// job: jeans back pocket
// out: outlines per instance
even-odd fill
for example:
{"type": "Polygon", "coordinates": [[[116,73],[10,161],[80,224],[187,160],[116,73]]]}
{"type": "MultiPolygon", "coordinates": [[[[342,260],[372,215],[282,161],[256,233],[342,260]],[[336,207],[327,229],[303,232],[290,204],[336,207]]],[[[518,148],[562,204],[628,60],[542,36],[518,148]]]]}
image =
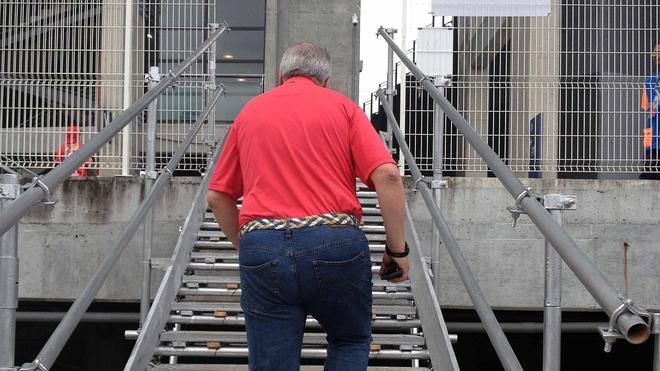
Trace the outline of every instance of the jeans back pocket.
{"type": "Polygon", "coordinates": [[[315,260],[313,263],[321,301],[338,303],[353,302],[358,301],[366,295],[371,295],[371,275],[370,266],[364,253],[361,252],[351,259],[339,261],[315,260]]]}
{"type": "Polygon", "coordinates": [[[241,306],[244,312],[266,312],[274,305],[280,302],[277,274],[277,260],[272,260],[259,265],[253,266],[240,265],[241,297],[241,306]]]}

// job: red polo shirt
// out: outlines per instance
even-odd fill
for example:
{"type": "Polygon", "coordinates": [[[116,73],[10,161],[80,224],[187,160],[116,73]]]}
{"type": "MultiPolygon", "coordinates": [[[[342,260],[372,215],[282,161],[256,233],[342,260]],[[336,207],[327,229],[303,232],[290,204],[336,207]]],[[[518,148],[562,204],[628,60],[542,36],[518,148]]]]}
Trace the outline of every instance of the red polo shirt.
{"type": "Polygon", "coordinates": [[[385,163],[395,163],[368,119],[359,107],[346,97],[330,89],[318,86],[310,79],[303,77],[292,77],[280,86],[251,100],[237,116],[229,132],[218,164],[209,185],[209,189],[225,193],[236,199],[244,196],[239,221],[240,225],[257,218],[278,218],[301,217],[325,213],[342,212],[351,214],[361,218],[362,212],[355,191],[355,179],[357,175],[368,186],[373,187],[369,177],[374,169],[385,163]]]}

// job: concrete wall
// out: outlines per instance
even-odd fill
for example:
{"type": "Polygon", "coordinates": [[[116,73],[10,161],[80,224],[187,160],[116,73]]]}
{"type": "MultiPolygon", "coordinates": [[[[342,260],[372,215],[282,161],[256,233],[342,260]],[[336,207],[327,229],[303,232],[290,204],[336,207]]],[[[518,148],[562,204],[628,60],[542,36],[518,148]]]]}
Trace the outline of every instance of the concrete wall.
{"type": "MultiPolygon", "coordinates": [[[[105,256],[139,202],[141,195],[141,180],[117,177],[95,180],[69,180],[56,191],[55,198],[60,201],[54,206],[40,206],[23,219],[20,229],[20,299],[69,300],[77,295],[105,256]]],[[[624,292],[624,243],[628,243],[628,295],[638,303],[650,308],[660,309],[660,253],[660,201],[657,196],[660,191],[660,182],[637,181],[525,180],[537,192],[575,194],[578,198],[578,210],[565,212],[564,223],[569,233],[605,273],[615,287],[624,292]]],[[[500,309],[537,309],[542,306],[543,288],[544,244],[542,236],[525,215],[521,217],[516,228],[511,229],[511,219],[505,208],[515,203],[497,180],[486,178],[449,178],[449,187],[443,194],[443,211],[462,249],[490,303],[500,309]]],[[[169,257],[175,244],[179,227],[186,215],[199,182],[199,178],[177,178],[166,189],[157,205],[154,257],[169,257]]],[[[117,267],[99,295],[99,299],[117,301],[136,301],[139,296],[141,247],[141,229],[126,250],[117,267]]],[[[442,304],[449,307],[468,307],[471,303],[444,249],[442,253],[442,304]]],[[[564,307],[583,310],[595,309],[595,303],[570,271],[564,267],[564,307]]],[[[431,221],[419,194],[410,202],[423,246],[430,252],[431,221]]]]}
{"type": "MultiPolygon", "coordinates": [[[[19,229],[19,246],[20,272],[19,295],[21,299],[67,300],[77,297],[109,251],[140,202],[142,195],[142,180],[138,178],[113,177],[94,180],[70,179],[56,190],[53,198],[59,201],[53,206],[38,206],[22,220],[19,229]]],[[[177,239],[179,227],[185,218],[199,183],[199,178],[177,178],[165,188],[156,206],[153,257],[170,257],[177,239]]],[[[133,301],[138,300],[141,282],[142,228],[126,248],[118,264],[99,294],[98,299],[118,301],[133,301]]],[[[156,272],[155,277],[159,282],[162,272],[156,272]]],[[[158,288],[158,282],[154,282],[154,288],[158,288]]]]}
{"type": "Polygon", "coordinates": [[[359,9],[360,0],[267,0],[266,21],[265,88],[270,89],[276,84],[277,68],[280,58],[288,46],[296,42],[305,41],[312,41],[328,49],[332,59],[332,76],[330,82],[330,87],[348,96],[355,94],[358,90],[355,69],[358,59],[356,51],[359,51],[359,25],[353,25],[352,18],[354,13],[360,14],[359,9]]]}
{"type": "MultiPolygon", "coordinates": [[[[524,182],[539,193],[560,193],[578,195],[578,210],[564,212],[564,224],[568,232],[591,258],[620,292],[625,292],[624,259],[624,243],[629,244],[627,278],[629,295],[636,303],[651,308],[660,308],[660,252],[660,201],[657,196],[660,191],[660,182],[629,181],[543,180],[528,180],[524,182]]],[[[521,216],[514,230],[511,226],[512,219],[505,208],[516,203],[495,178],[449,178],[449,189],[443,192],[442,207],[446,218],[466,258],[492,306],[504,309],[539,309],[543,306],[544,276],[544,239],[527,216],[521,216]]],[[[471,306],[469,299],[443,245],[441,252],[442,305],[453,307],[471,306]]],[[[563,283],[563,304],[566,309],[595,309],[596,303],[564,264],[563,283]]],[[[431,221],[419,194],[411,203],[421,241],[427,250],[431,247],[431,221]]]]}

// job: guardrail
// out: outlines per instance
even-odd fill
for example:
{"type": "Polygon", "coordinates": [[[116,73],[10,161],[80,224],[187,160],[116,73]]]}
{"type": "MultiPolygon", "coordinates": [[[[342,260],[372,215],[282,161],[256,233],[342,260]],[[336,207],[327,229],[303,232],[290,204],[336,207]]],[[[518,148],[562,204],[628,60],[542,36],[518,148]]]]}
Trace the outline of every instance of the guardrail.
{"type": "MultiPolygon", "coordinates": [[[[385,28],[380,27],[378,33],[409,70],[418,80],[421,86],[432,98],[492,170],[516,201],[516,212],[527,214],[537,227],[600,305],[610,318],[609,328],[601,331],[606,344],[606,350],[617,338],[622,337],[634,344],[640,344],[648,339],[652,322],[650,314],[644,310],[635,306],[632,301],[616,291],[607,279],[567,233],[551,216],[530,189],[524,186],[506,165],[442,94],[433,82],[432,78],[424,74],[405,54],[392,39],[385,28]]],[[[402,133],[397,127],[393,127],[393,132],[413,173],[414,185],[418,186],[433,217],[433,221],[443,237],[455,265],[457,246],[453,247],[453,240],[440,211],[434,203],[428,186],[422,182],[423,178],[408,147],[405,143],[402,133]]],[[[503,344],[488,333],[506,369],[520,369],[513,363],[509,362],[507,347],[498,348],[503,344]]],[[[382,89],[379,93],[380,100],[390,121],[395,123],[394,115],[382,89]]],[[[468,266],[458,268],[462,279],[470,271],[468,266]]],[[[475,307],[480,311],[479,306],[475,302],[475,307]]],[[[494,334],[502,330],[490,331],[494,334]]]]}
{"type": "Polygon", "coordinates": [[[431,215],[433,222],[442,236],[450,256],[463,282],[487,333],[495,348],[497,354],[506,370],[522,370],[521,366],[497,320],[462,253],[440,210],[434,201],[429,187],[423,181],[423,177],[405,140],[383,91],[381,90],[378,95],[390,122],[392,123],[391,132],[396,140],[415,180],[414,185],[420,192],[431,215]]]}
{"type": "MultiPolygon", "coordinates": [[[[124,249],[153,207],[160,193],[172,176],[174,171],[205,122],[206,118],[214,111],[217,102],[224,92],[224,86],[219,86],[215,91],[204,110],[195,123],[176,152],[170,159],[167,165],[160,173],[143,201],[131,218],[109,254],[59,324],[34,361],[21,367],[21,371],[41,370],[45,371],[50,369],[85,312],[109,275],[124,249]]],[[[226,22],[212,33],[210,37],[163,79],[99,133],[86,145],[67,158],[47,175],[35,178],[25,193],[9,204],[0,214],[0,232],[3,236],[3,245],[5,232],[17,224],[23,215],[27,213],[32,206],[44,201],[49,201],[50,191],[67,179],[73,172],[125,127],[134,117],[138,115],[167,88],[173,84],[178,77],[228,29],[226,22]]],[[[0,277],[3,282],[17,280],[17,277],[0,277]]],[[[13,345],[13,337],[10,342],[2,342],[2,348],[13,345]]],[[[5,269],[1,273],[11,273],[5,269]]]]}

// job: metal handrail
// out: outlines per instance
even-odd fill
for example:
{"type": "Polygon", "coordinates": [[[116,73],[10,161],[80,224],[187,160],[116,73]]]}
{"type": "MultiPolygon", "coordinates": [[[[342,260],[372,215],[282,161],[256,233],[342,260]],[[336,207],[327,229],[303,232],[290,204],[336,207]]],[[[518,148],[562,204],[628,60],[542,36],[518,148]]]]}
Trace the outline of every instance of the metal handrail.
{"type": "Polygon", "coordinates": [[[159,342],[159,337],[165,325],[170,314],[170,308],[177,295],[180,284],[187,267],[190,255],[207,206],[206,198],[207,188],[216,165],[217,160],[226,140],[226,134],[222,142],[216,148],[207,167],[207,172],[199,187],[190,210],[184,223],[171,259],[171,263],[162,280],[155,298],[133,349],[123,371],[144,371],[147,367],[159,342]]]}
{"type": "Polygon", "coordinates": [[[442,314],[438,299],[429,275],[419,239],[410,210],[406,204],[406,240],[410,248],[409,261],[410,265],[409,276],[414,297],[426,344],[434,370],[441,371],[456,371],[460,369],[452,344],[452,335],[449,335],[447,325],[442,314]]]}
{"type": "Polygon", "coordinates": [[[215,105],[224,92],[222,85],[216,92],[207,106],[187,135],[185,141],[178,149],[161,172],[153,186],[143,201],[130,219],[111,250],[110,254],[106,257],[79,297],[74,302],[64,317],[50,337],[36,358],[32,363],[24,365],[19,371],[41,370],[46,371],[50,369],[89,306],[111,272],[119,258],[148,213],[154,205],[163,188],[171,179],[175,169],[204,123],[207,116],[215,109],[215,105]]]}
{"type": "Polygon", "coordinates": [[[430,188],[423,180],[423,176],[402,134],[391,108],[383,91],[379,89],[377,93],[388,119],[393,123],[392,132],[409,167],[414,180],[414,186],[420,191],[428,210],[444,241],[448,252],[463,282],[487,333],[503,366],[507,370],[522,370],[521,366],[484,295],[479,286],[442,213],[434,201],[430,188]]]}
{"type": "Polygon", "coordinates": [[[540,231],[551,244],[611,319],[611,326],[616,328],[630,343],[639,344],[647,340],[650,334],[650,319],[644,320],[640,314],[645,311],[638,309],[626,298],[616,290],[598,268],[561,226],[551,217],[543,206],[511,171],[506,165],[433,84],[432,79],[424,74],[404,53],[382,27],[377,32],[388,44],[428,93],[445,113],[455,126],[485,161],[511,195],[516,199],[516,206],[527,214],[540,231]]]}
{"type": "Polygon", "coordinates": [[[0,236],[2,235],[20,220],[34,206],[42,202],[49,200],[52,190],[66,180],[79,167],[95,154],[138,115],[158,96],[166,89],[174,83],[176,79],[216,41],[229,27],[227,23],[223,23],[218,29],[213,31],[208,39],[175,68],[152,89],[142,96],[132,105],[124,111],[106,127],[95,135],[92,139],[44,176],[35,178],[33,184],[18,198],[7,206],[0,215],[0,236]]]}

